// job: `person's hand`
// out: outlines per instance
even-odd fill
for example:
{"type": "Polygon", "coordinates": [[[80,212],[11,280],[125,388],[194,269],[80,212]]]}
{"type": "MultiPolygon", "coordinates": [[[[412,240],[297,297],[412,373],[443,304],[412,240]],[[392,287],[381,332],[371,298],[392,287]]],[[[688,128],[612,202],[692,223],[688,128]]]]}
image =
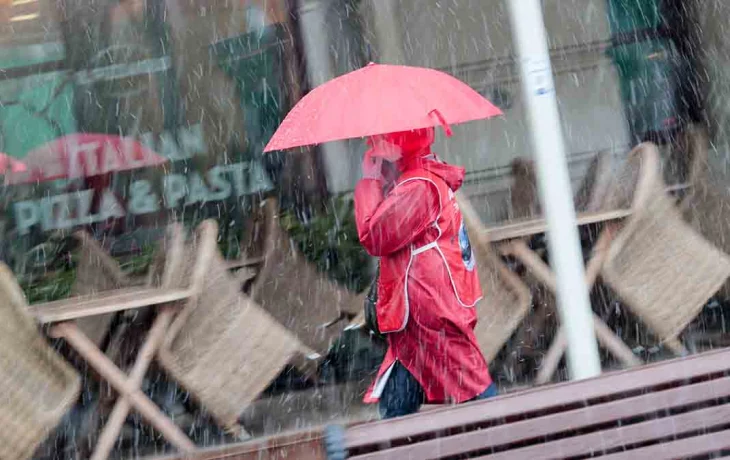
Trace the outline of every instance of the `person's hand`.
{"type": "Polygon", "coordinates": [[[373,156],[373,149],[369,149],[365,154],[362,164],[362,175],[364,179],[371,179],[382,180],[382,165],[383,159],[380,157],[373,156]]]}

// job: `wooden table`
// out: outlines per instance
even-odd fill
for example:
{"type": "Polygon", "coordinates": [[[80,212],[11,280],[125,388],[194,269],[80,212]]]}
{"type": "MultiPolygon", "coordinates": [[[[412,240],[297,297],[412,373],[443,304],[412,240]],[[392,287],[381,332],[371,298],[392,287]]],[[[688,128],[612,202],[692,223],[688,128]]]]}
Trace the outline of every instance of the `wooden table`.
{"type": "Polygon", "coordinates": [[[186,238],[182,226],[176,225],[171,230],[169,244],[163,248],[165,261],[160,286],[115,289],[88,296],[79,296],[54,302],[49,302],[30,306],[30,311],[41,323],[50,324],[50,336],[62,338],[105,380],[118,392],[119,396],[100,435],[91,459],[104,460],[108,457],[131,409],[134,409],[174,446],[182,452],[194,451],[195,445],[190,439],[141,389],[144,377],[173,319],[178,304],[188,301],[200,294],[203,275],[207,270],[216,250],[217,225],[201,225],[200,238],[195,248],[186,247],[186,238]],[[145,307],[158,307],[158,313],[129,373],[125,373],[81,331],[74,321],[79,318],[145,307]],[[181,265],[191,263],[187,256],[194,254],[192,270],[180,270],[181,265]],[[187,286],[183,290],[177,286],[187,286]]]}
{"type": "MultiPolygon", "coordinates": [[[[543,284],[555,294],[557,292],[555,276],[547,264],[526,243],[527,238],[547,232],[548,228],[545,219],[535,219],[518,222],[513,222],[501,226],[484,228],[483,232],[492,243],[496,243],[502,254],[515,257],[543,284]]],[[[620,221],[631,214],[631,210],[615,210],[606,212],[581,214],[577,215],[577,225],[603,224],[604,228],[593,248],[593,254],[586,267],[586,285],[590,291],[597,278],[614,234],[618,229],[620,221]]],[[[597,315],[593,314],[593,323],[598,341],[625,365],[631,367],[642,363],[628,347],[597,315]]],[[[535,383],[545,383],[552,377],[567,346],[567,339],[564,330],[561,326],[543,361],[535,383]]]]}
{"type": "MultiPolygon", "coordinates": [[[[496,243],[532,236],[539,234],[546,233],[548,228],[546,219],[528,219],[530,220],[515,221],[494,227],[486,227],[485,232],[491,242],[496,243]]],[[[578,214],[576,218],[578,226],[582,226],[602,223],[620,220],[627,217],[631,214],[631,210],[616,210],[604,212],[578,214]]]]}
{"type": "Polygon", "coordinates": [[[173,304],[186,300],[193,294],[192,290],[155,288],[124,288],[105,292],[91,296],[80,296],[53,302],[30,305],[29,310],[41,324],[51,324],[50,335],[56,338],[62,338],[104,379],[121,395],[101,433],[92,460],[103,460],[107,458],[130,410],[135,409],[174,446],[184,452],[192,450],[196,447],[186,434],[160,410],[158,406],[141,391],[141,385],[145,374],[174,316],[173,304]],[[110,359],[79,329],[74,320],[85,317],[138,308],[156,306],[161,308],[138,354],[130,374],[126,374],[110,359]]]}
{"type": "Polygon", "coordinates": [[[62,300],[29,305],[29,312],[42,324],[70,321],[85,317],[117,312],[126,310],[177,302],[187,299],[190,295],[190,291],[182,289],[135,288],[122,288],[91,295],[78,296],[62,300]]]}

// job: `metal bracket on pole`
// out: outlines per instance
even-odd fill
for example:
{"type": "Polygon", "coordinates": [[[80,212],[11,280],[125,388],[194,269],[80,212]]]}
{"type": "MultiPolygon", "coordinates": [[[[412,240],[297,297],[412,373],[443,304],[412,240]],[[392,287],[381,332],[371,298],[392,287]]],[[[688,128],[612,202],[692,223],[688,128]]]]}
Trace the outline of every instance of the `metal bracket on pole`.
{"type": "Polygon", "coordinates": [[[529,121],[531,142],[536,161],[542,207],[546,213],[551,264],[556,275],[558,304],[561,322],[566,332],[568,344],[568,363],[571,376],[574,380],[600,375],[601,369],[583,263],[561,126],[557,104],[545,28],[540,0],[508,0],[512,32],[520,66],[523,93],[529,121]]]}

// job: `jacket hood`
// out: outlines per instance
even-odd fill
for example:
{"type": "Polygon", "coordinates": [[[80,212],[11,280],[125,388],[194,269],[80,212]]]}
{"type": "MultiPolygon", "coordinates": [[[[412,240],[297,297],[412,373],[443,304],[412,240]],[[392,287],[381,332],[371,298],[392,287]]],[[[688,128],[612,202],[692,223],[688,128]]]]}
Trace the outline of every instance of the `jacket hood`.
{"type": "Polygon", "coordinates": [[[451,190],[455,192],[460,189],[463,184],[465,173],[465,168],[448,164],[437,160],[422,158],[420,159],[408,161],[401,164],[401,170],[405,172],[412,169],[418,168],[422,168],[438,176],[444,180],[451,190]]]}
{"type": "Polygon", "coordinates": [[[407,131],[384,134],[385,141],[401,148],[403,157],[407,157],[417,155],[425,149],[429,148],[433,143],[435,139],[435,132],[434,128],[425,128],[407,131]]]}

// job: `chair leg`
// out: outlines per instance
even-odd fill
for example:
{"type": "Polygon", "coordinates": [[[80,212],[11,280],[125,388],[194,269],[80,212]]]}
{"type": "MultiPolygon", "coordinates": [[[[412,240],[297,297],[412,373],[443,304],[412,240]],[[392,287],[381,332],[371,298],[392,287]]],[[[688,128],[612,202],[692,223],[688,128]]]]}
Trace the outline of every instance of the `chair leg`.
{"type": "MultiPolygon", "coordinates": [[[[599,318],[594,315],[594,326],[596,329],[596,335],[601,344],[620,360],[625,366],[629,367],[641,365],[642,361],[634,355],[631,351],[599,318]]],[[[557,368],[560,360],[567,348],[567,340],[564,332],[561,326],[548,352],[543,360],[543,364],[536,379],[536,384],[543,384],[549,381],[557,368]]],[[[690,355],[689,351],[679,339],[674,338],[663,340],[663,345],[667,347],[671,352],[680,357],[690,355]]]]}
{"type": "Polygon", "coordinates": [[[302,349],[291,358],[290,364],[300,372],[307,379],[316,381],[319,364],[321,357],[319,354],[308,349],[302,349]]]}
{"type": "Polygon", "coordinates": [[[596,334],[598,341],[627,367],[631,367],[641,365],[642,361],[636,357],[630,348],[594,313],[593,317],[596,334]]]}
{"type": "Polygon", "coordinates": [[[57,338],[64,338],[69,345],[73,347],[88,364],[92,367],[121,395],[125,396],[129,403],[133,407],[174,446],[185,453],[195,450],[196,446],[148,397],[132,384],[126,375],[119,369],[72,323],[59,323],[51,329],[51,334],[57,338]]]}
{"type": "MultiPolygon", "coordinates": [[[[598,316],[594,314],[593,321],[597,339],[601,344],[605,348],[609,351],[627,367],[631,367],[641,365],[642,361],[636,357],[624,342],[617,336],[610,329],[598,316]]],[[[567,337],[563,328],[561,326],[548,352],[543,360],[543,364],[536,378],[536,384],[542,384],[547,383],[553,376],[563,355],[567,349],[567,337]]]]}
{"type": "MultiPolygon", "coordinates": [[[[153,324],[143,345],[140,350],[134,365],[129,375],[128,382],[136,389],[140,388],[146,372],[173,317],[173,311],[168,308],[162,308],[153,324]]],[[[124,394],[120,394],[107,422],[101,433],[95,449],[90,460],[103,460],[107,459],[132,407],[129,400],[124,394]]]]}
{"type": "Polygon", "coordinates": [[[511,255],[518,259],[530,272],[554,294],[557,290],[557,285],[554,273],[550,269],[548,265],[534,252],[528,246],[524,240],[518,239],[504,245],[500,246],[501,252],[505,255],[511,255]]]}
{"type": "Polygon", "coordinates": [[[252,438],[249,432],[241,425],[237,423],[237,424],[230,425],[226,427],[226,432],[235,438],[239,442],[248,440],[252,438]]]}
{"type": "Polygon", "coordinates": [[[678,338],[674,337],[675,338],[665,339],[662,344],[665,346],[676,355],[681,357],[689,355],[689,352],[682,342],[678,338]]]}
{"type": "MultiPolygon", "coordinates": [[[[556,292],[556,283],[554,274],[546,264],[527,246],[523,240],[515,240],[507,246],[506,251],[517,258],[544,284],[554,293],[556,292]]],[[[601,344],[628,367],[639,365],[642,363],[626,345],[597,315],[593,314],[593,322],[597,338],[601,344]]],[[[589,289],[593,286],[597,278],[616,230],[617,226],[609,224],[600,235],[594,246],[594,256],[589,260],[586,270],[586,284],[589,289]]],[[[536,383],[541,384],[549,381],[557,368],[562,357],[567,348],[567,337],[564,330],[561,326],[543,361],[543,364],[536,378],[536,383]]]]}
{"type": "Polygon", "coordinates": [[[542,362],[542,365],[536,377],[536,384],[544,384],[550,381],[555,372],[564,353],[567,348],[567,336],[564,329],[560,327],[557,332],[555,337],[549,349],[542,362]]]}

